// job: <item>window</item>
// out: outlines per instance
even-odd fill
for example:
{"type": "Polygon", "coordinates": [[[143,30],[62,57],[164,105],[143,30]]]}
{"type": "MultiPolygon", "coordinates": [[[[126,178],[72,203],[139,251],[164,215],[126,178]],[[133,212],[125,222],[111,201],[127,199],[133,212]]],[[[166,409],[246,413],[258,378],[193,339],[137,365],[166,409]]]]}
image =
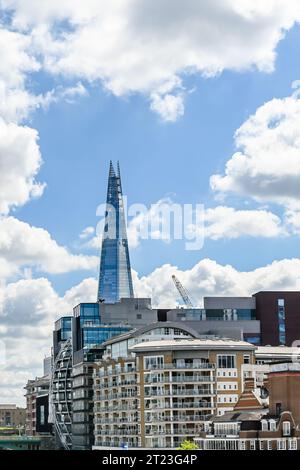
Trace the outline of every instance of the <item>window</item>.
{"type": "Polygon", "coordinates": [[[291,432],[291,423],[288,421],[284,421],[283,424],[283,436],[290,436],[291,432]]]}
{"type": "Polygon", "coordinates": [[[142,318],[142,314],[137,314],[136,317],[137,319],[141,320],[142,318]]]}
{"type": "Polygon", "coordinates": [[[286,450],[286,441],[284,439],[280,440],[282,439],[278,439],[277,442],[277,450],[286,450]]]}
{"type": "Polygon", "coordinates": [[[250,443],[250,450],[256,450],[256,441],[255,440],[251,440],[250,443]]]}
{"type": "Polygon", "coordinates": [[[250,355],[244,355],[244,364],[250,364],[250,355]]]}
{"type": "Polygon", "coordinates": [[[269,440],[267,442],[267,450],[272,450],[273,446],[272,448],[272,442],[273,441],[269,440]]]}
{"type": "Polygon", "coordinates": [[[147,356],[145,357],[144,358],[144,368],[147,369],[157,369],[162,368],[162,367],[164,363],[163,356],[147,356]]]}
{"type": "Polygon", "coordinates": [[[245,441],[241,440],[239,443],[239,450],[246,450],[246,445],[245,441]]]}
{"type": "Polygon", "coordinates": [[[297,450],[297,439],[293,438],[291,439],[289,439],[288,444],[288,449],[291,450],[297,450]]]}
{"type": "Polygon", "coordinates": [[[280,403],[276,403],[276,414],[278,417],[281,413],[282,408],[282,404],[280,403]]]}
{"type": "Polygon", "coordinates": [[[286,343],[286,333],[285,314],[285,306],[284,299],[278,299],[278,317],[279,337],[279,343],[283,345],[286,343]]]}
{"type": "Polygon", "coordinates": [[[265,450],[265,447],[264,442],[265,441],[261,440],[259,442],[259,449],[261,450],[265,450]]]}
{"type": "Polygon", "coordinates": [[[236,368],[236,356],[234,355],[218,355],[218,368],[236,368]]]}
{"type": "Polygon", "coordinates": [[[268,424],[267,420],[262,420],[261,423],[261,427],[262,431],[268,431],[268,424]]]}
{"type": "Polygon", "coordinates": [[[269,423],[269,427],[270,431],[276,431],[276,421],[274,420],[270,420],[269,423]]]}

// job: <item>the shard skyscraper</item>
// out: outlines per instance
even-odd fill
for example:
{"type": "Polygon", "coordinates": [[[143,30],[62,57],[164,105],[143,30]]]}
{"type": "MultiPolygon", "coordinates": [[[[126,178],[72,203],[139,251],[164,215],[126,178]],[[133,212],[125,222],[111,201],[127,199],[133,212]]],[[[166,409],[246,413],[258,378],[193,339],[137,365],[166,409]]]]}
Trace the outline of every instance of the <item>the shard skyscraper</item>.
{"type": "Polygon", "coordinates": [[[124,209],[120,172],[119,163],[117,165],[117,172],[115,172],[112,162],[110,162],[107,196],[105,219],[105,224],[102,243],[98,295],[98,299],[107,303],[113,303],[117,302],[122,298],[134,297],[127,236],[124,209]]]}

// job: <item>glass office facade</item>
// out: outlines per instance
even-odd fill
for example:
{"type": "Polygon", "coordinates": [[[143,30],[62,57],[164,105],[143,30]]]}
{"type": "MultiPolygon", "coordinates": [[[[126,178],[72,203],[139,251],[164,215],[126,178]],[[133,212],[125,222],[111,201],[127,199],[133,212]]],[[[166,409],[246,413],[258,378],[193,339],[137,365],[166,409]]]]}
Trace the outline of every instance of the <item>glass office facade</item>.
{"type": "Polygon", "coordinates": [[[182,312],[186,319],[191,321],[204,320],[234,321],[241,320],[256,320],[256,314],[255,310],[251,309],[186,309],[182,312]]]}
{"type": "Polygon", "coordinates": [[[72,317],[70,316],[61,317],[61,318],[55,322],[55,327],[53,333],[53,353],[55,359],[56,357],[59,352],[62,345],[67,341],[71,339],[72,335],[72,317]]]}
{"type": "Polygon", "coordinates": [[[55,324],[55,331],[57,331],[58,335],[58,341],[66,341],[71,338],[72,332],[72,318],[71,316],[67,316],[65,317],[61,317],[55,324]]]}
{"type": "Polygon", "coordinates": [[[108,303],[118,302],[122,298],[134,297],[130,262],[125,220],[122,190],[119,166],[116,174],[113,167],[112,162],[110,162],[106,207],[105,222],[101,252],[100,271],[98,293],[98,299],[102,299],[108,303]]]}
{"type": "Polygon", "coordinates": [[[74,308],[73,331],[73,352],[85,349],[89,349],[94,348],[100,345],[104,342],[113,337],[128,331],[133,328],[126,326],[108,326],[101,324],[101,313],[100,315],[101,304],[97,303],[81,303],[74,308]]]}
{"type": "Polygon", "coordinates": [[[117,327],[109,326],[97,326],[95,327],[84,327],[82,331],[83,339],[83,348],[94,348],[98,345],[100,345],[104,342],[110,339],[123,333],[131,330],[131,327],[127,327],[115,326],[117,327]]]}
{"type": "Polygon", "coordinates": [[[75,318],[79,318],[80,325],[83,326],[96,325],[100,325],[101,323],[99,304],[97,303],[81,303],[74,308],[74,316],[75,318]]]}

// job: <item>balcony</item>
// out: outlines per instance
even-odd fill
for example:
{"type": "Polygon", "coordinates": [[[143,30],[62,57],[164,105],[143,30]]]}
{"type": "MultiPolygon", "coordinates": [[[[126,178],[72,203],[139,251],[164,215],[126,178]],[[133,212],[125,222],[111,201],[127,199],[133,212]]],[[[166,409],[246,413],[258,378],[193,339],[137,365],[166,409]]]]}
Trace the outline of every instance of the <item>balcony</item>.
{"type": "Polygon", "coordinates": [[[215,378],[210,375],[209,376],[199,375],[188,376],[178,377],[169,377],[155,378],[148,375],[146,375],[145,378],[145,383],[179,383],[200,382],[214,382],[215,378]]]}
{"type": "Polygon", "coordinates": [[[144,372],[150,372],[154,370],[174,370],[172,369],[186,370],[190,369],[193,370],[197,369],[198,370],[212,370],[216,369],[214,364],[206,363],[197,364],[193,363],[184,364],[176,363],[175,364],[171,363],[173,364],[152,365],[148,367],[150,368],[145,368],[144,372]]]}
{"type": "Polygon", "coordinates": [[[154,436],[161,435],[168,436],[166,435],[172,436],[176,435],[185,436],[193,436],[197,435],[198,436],[200,431],[196,428],[190,428],[180,427],[182,428],[166,429],[167,428],[159,429],[155,429],[157,428],[151,429],[146,429],[145,435],[150,436],[154,436]]]}
{"type": "Polygon", "coordinates": [[[145,423],[146,425],[150,425],[154,422],[165,422],[163,423],[172,422],[200,422],[207,421],[207,419],[212,415],[197,415],[191,416],[183,415],[179,415],[171,417],[172,416],[160,417],[156,417],[152,414],[148,417],[146,417],[145,423]]]}
{"type": "Polygon", "coordinates": [[[202,389],[194,390],[188,390],[190,389],[184,390],[170,390],[150,391],[148,392],[146,388],[145,393],[145,398],[148,398],[160,396],[200,396],[215,395],[217,391],[213,390],[202,389]]]}
{"type": "Polygon", "coordinates": [[[122,393],[113,394],[111,393],[106,395],[104,394],[97,394],[96,400],[105,400],[107,401],[110,400],[126,398],[135,398],[137,397],[137,393],[128,393],[124,392],[122,393]]]}
{"type": "Polygon", "coordinates": [[[162,409],[189,409],[196,408],[194,409],[201,408],[211,409],[215,408],[215,404],[208,402],[194,402],[176,403],[176,402],[172,404],[170,403],[166,403],[162,404],[160,403],[152,404],[149,406],[146,405],[145,411],[151,410],[162,409]]]}
{"type": "Polygon", "coordinates": [[[136,411],[137,410],[137,406],[134,404],[130,404],[119,406],[117,406],[121,404],[119,403],[118,405],[114,406],[111,405],[107,406],[99,407],[99,406],[94,409],[94,412],[97,413],[101,413],[128,412],[136,411]]]}

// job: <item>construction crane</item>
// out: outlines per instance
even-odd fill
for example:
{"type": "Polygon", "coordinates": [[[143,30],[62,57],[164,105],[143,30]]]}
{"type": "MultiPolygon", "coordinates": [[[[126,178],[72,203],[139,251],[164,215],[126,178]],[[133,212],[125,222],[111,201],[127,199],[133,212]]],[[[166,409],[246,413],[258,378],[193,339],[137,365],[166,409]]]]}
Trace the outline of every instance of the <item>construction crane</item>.
{"type": "Polygon", "coordinates": [[[191,308],[193,308],[193,305],[190,299],[189,295],[187,291],[176,276],[174,275],[172,275],[172,279],[186,307],[191,308]]]}

